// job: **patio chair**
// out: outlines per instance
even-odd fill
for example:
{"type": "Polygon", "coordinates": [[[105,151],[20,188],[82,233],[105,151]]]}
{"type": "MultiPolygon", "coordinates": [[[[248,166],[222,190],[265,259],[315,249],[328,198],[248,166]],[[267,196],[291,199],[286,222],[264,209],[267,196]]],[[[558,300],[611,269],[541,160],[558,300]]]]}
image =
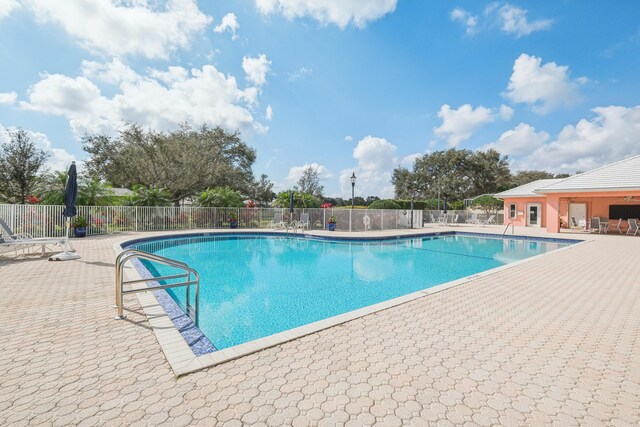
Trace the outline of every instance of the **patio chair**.
{"type": "Polygon", "coordinates": [[[286,225],[285,224],[283,220],[283,216],[282,212],[276,212],[278,213],[274,213],[274,217],[270,224],[271,229],[272,228],[282,228],[286,225]]]}
{"type": "Polygon", "coordinates": [[[57,238],[49,237],[35,238],[29,234],[25,233],[14,233],[5,221],[0,218],[0,233],[1,237],[0,246],[13,247],[16,257],[18,248],[22,249],[24,255],[24,250],[34,245],[42,245],[42,254],[45,254],[47,245],[60,245],[63,249],[66,241],[64,237],[57,238]]]}
{"type": "Polygon", "coordinates": [[[478,215],[475,213],[473,213],[470,218],[466,220],[466,223],[477,224],[478,224],[478,215]]]}
{"type": "Polygon", "coordinates": [[[430,215],[430,219],[431,223],[435,223],[437,222],[435,216],[432,214],[428,214],[430,215]]]}
{"type": "Polygon", "coordinates": [[[363,222],[364,228],[365,231],[369,231],[371,228],[371,221],[369,216],[367,215],[366,214],[363,218],[363,222]]]}
{"type": "Polygon", "coordinates": [[[639,229],[638,220],[634,218],[629,218],[628,221],[629,226],[627,230],[626,235],[637,235],[639,229]]]}
{"type": "Polygon", "coordinates": [[[297,223],[297,227],[300,228],[306,228],[308,229],[310,224],[309,219],[309,213],[302,213],[301,212],[299,221],[297,223]]]}
{"type": "Polygon", "coordinates": [[[620,233],[618,234],[622,234],[621,226],[622,220],[622,218],[620,218],[615,226],[615,229],[620,233]]]}
{"type": "Polygon", "coordinates": [[[495,215],[490,215],[486,220],[482,221],[483,226],[484,225],[488,225],[494,223],[495,223],[495,215]]]}
{"type": "Polygon", "coordinates": [[[459,218],[459,214],[455,214],[452,219],[450,225],[455,226],[453,225],[457,225],[459,218]]]}

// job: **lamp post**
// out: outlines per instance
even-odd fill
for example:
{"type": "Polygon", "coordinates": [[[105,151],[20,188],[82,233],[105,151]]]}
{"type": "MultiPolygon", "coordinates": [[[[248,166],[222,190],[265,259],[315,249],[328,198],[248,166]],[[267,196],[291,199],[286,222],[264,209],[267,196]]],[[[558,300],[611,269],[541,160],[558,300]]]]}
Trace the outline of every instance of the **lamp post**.
{"type": "Polygon", "coordinates": [[[353,172],[351,177],[352,193],[352,204],[351,208],[354,209],[354,192],[356,180],[355,172],[353,172]]]}

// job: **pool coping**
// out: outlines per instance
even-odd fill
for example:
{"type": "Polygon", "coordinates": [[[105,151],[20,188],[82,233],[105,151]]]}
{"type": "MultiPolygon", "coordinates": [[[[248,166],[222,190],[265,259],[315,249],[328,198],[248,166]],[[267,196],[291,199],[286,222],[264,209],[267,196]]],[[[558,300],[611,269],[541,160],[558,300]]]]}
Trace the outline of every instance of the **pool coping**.
{"type": "MultiPolygon", "coordinates": [[[[428,231],[403,235],[365,236],[356,237],[348,236],[324,236],[305,234],[305,238],[316,238],[324,240],[353,241],[392,240],[445,235],[469,235],[477,237],[498,238],[514,238],[518,240],[530,240],[573,243],[564,247],[468,276],[338,315],[324,319],[228,348],[198,356],[194,352],[154,294],[167,291],[155,290],[144,283],[133,284],[131,288],[140,289],[149,288],[149,292],[136,293],[137,298],[163,352],[176,377],[191,373],[254,353],[317,332],[384,310],[458,286],[471,282],[479,278],[489,276],[524,263],[592,242],[594,239],[557,238],[515,235],[505,236],[493,233],[469,232],[448,230],[446,231],[428,231]]],[[[285,232],[244,229],[236,229],[232,231],[222,230],[205,232],[197,231],[191,233],[161,234],[140,238],[124,240],[113,245],[117,255],[127,247],[142,242],[167,238],[193,237],[248,234],[279,236],[287,236],[285,232]]],[[[135,268],[125,266],[124,272],[129,280],[143,279],[143,275],[135,268]]]]}

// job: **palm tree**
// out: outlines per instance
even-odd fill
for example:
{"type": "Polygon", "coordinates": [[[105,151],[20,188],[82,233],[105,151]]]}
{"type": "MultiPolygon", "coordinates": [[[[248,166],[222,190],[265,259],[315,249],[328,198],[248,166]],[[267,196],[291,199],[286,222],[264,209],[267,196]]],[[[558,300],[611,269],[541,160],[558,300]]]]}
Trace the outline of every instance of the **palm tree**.
{"type": "Polygon", "coordinates": [[[143,185],[138,185],[133,187],[134,194],[130,199],[132,206],[171,206],[171,195],[164,189],[156,187],[147,187],[143,185]]]}

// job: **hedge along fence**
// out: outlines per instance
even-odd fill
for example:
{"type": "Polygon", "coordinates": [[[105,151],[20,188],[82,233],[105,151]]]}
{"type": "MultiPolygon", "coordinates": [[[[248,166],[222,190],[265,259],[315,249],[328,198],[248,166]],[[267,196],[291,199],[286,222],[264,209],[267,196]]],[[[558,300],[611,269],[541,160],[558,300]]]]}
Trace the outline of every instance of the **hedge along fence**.
{"type": "MultiPolygon", "coordinates": [[[[78,215],[87,218],[87,235],[107,234],[125,231],[153,231],[228,228],[232,212],[237,215],[239,228],[275,228],[274,219],[283,218],[284,222],[299,221],[302,213],[309,213],[309,229],[325,229],[329,216],[335,215],[337,219],[336,231],[365,231],[365,225],[369,224],[368,230],[386,230],[410,228],[412,211],[408,210],[342,209],[304,209],[296,208],[292,214],[285,208],[219,208],[197,207],[145,207],[123,206],[78,206],[78,215]],[[365,221],[367,215],[369,220],[365,221]]],[[[15,233],[27,233],[35,237],[63,237],[66,232],[66,219],[62,215],[64,207],[56,205],[12,205],[0,204],[0,218],[4,219],[15,233]]],[[[423,223],[422,210],[413,210],[413,228],[421,227],[423,223]]]]}

